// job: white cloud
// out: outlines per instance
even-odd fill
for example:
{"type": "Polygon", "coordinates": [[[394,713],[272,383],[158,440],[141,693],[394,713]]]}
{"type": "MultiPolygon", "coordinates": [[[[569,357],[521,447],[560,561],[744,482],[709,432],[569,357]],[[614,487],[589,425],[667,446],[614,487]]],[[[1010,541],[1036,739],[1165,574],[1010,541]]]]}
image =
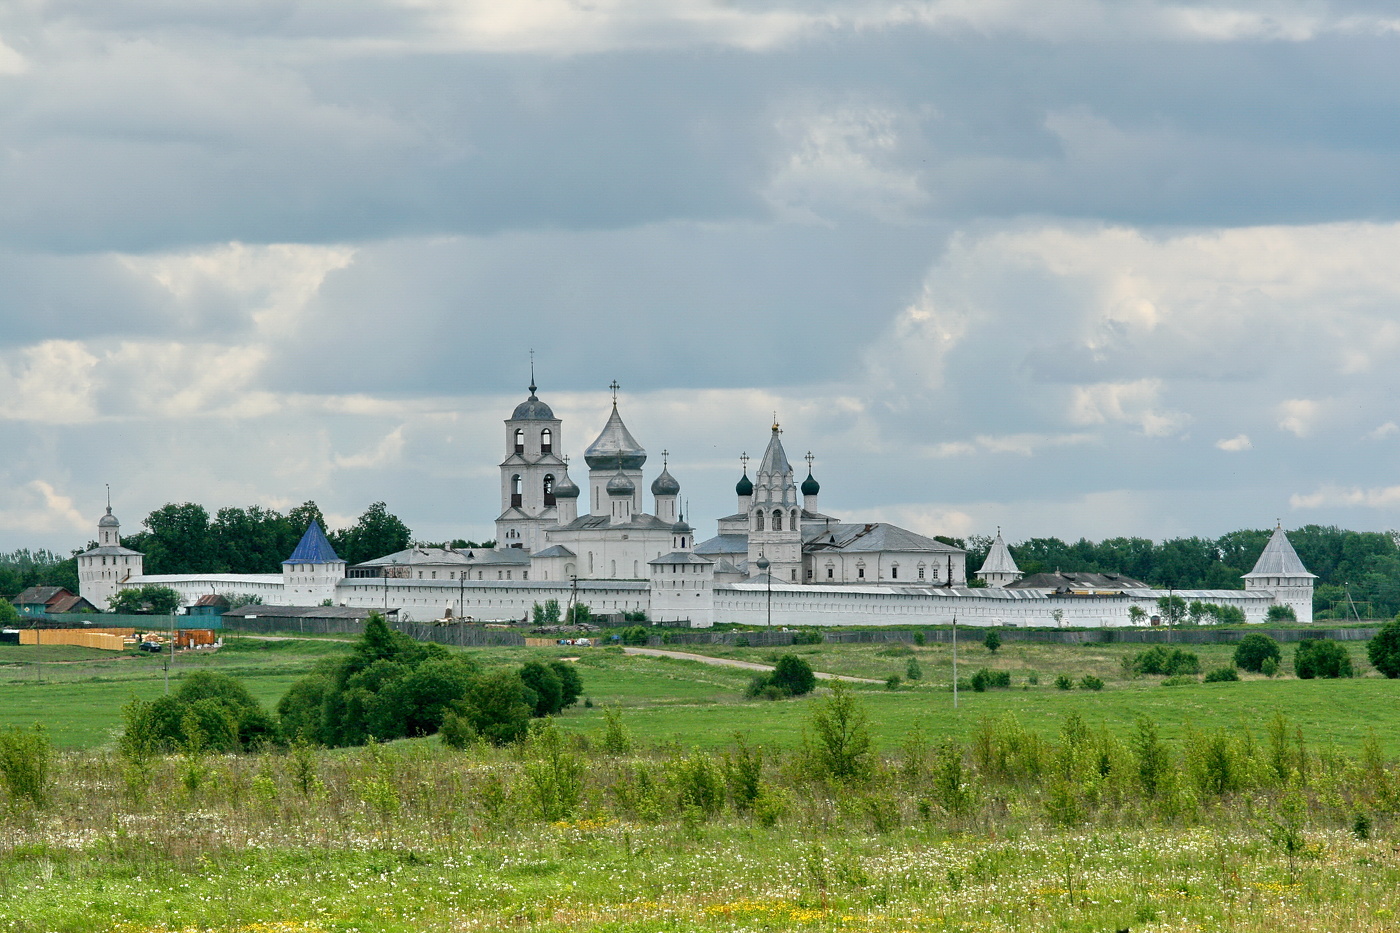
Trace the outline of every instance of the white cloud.
{"type": "Polygon", "coordinates": [[[1218,449],[1228,452],[1239,452],[1252,449],[1253,445],[1251,439],[1245,434],[1240,434],[1231,438],[1218,440],[1215,445],[1218,449]]]}
{"type": "Polygon", "coordinates": [[[1311,434],[1323,412],[1323,407],[1318,401],[1309,399],[1289,399],[1278,405],[1278,427],[1300,438],[1305,438],[1311,434]]]}
{"type": "Polygon", "coordinates": [[[405,447],[404,426],[400,425],[386,435],[372,448],[353,455],[337,455],[334,459],[335,467],[342,469],[379,469],[399,463],[405,447]]]}
{"type": "Polygon", "coordinates": [[[21,75],[29,70],[29,63],[26,58],[9,45],[0,36],[0,76],[12,76],[21,75]]]}
{"type": "Polygon", "coordinates": [[[1152,437],[1165,437],[1178,433],[1193,419],[1186,413],[1154,408],[1162,389],[1162,381],[1155,379],[1143,379],[1128,383],[1104,383],[1074,387],[1071,397],[1069,416],[1071,421],[1080,424],[1098,424],[1117,422],[1135,425],[1146,435],[1152,437]]]}
{"type": "Polygon", "coordinates": [[[1315,509],[1333,507],[1359,507],[1375,509],[1389,509],[1400,507],[1400,485],[1394,486],[1370,488],[1349,487],[1333,485],[1325,485],[1308,494],[1294,494],[1289,498],[1290,507],[1301,509],[1315,509]]]}
{"type": "Polygon", "coordinates": [[[36,536],[60,532],[76,542],[79,534],[86,532],[90,534],[95,525],[95,518],[85,516],[76,507],[72,497],[58,492],[49,482],[35,479],[10,490],[0,488],[0,524],[12,533],[19,532],[36,536]]]}
{"type": "Polygon", "coordinates": [[[1377,440],[1392,436],[1400,432],[1400,426],[1393,421],[1387,421],[1374,429],[1366,435],[1368,439],[1377,440]]]}

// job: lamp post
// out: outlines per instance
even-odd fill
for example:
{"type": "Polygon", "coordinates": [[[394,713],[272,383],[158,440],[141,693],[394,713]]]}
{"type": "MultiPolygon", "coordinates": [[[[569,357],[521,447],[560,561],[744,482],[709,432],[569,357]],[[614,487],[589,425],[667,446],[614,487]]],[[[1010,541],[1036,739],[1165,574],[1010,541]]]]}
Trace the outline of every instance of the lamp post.
{"type": "Polygon", "coordinates": [[[756,563],[759,570],[766,575],[767,601],[767,627],[771,632],[771,601],[772,591],[771,589],[772,577],[768,571],[771,565],[762,552],[756,563]]]}
{"type": "Polygon", "coordinates": [[[955,613],[952,620],[952,668],[953,672],[952,676],[953,686],[953,705],[955,709],[958,707],[958,688],[957,665],[957,619],[955,613]]]}

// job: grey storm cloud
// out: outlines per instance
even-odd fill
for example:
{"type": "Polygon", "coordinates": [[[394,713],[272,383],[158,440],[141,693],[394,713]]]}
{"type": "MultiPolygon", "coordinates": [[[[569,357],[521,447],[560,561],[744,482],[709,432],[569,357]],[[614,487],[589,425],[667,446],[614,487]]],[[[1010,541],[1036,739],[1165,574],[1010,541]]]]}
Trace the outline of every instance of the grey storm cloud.
{"type": "Polygon", "coordinates": [[[427,539],[489,534],[500,420],[523,392],[532,348],[541,385],[579,450],[607,413],[606,383],[621,380],[629,423],[648,447],[666,447],[699,519],[729,512],[738,452],[757,449],[776,410],[796,455],[815,451],[826,511],[891,519],[931,532],[1087,535],[1221,532],[1280,514],[1378,528],[1400,523],[1393,474],[1400,419],[1389,361],[1400,348],[1400,282],[1389,273],[1397,246],[1400,23],[1387,3],[928,2],[503,4],[484,0],[175,2],[54,0],[0,8],[0,413],[10,454],[0,469],[0,547],[81,545],[104,482],[113,482],[129,523],[171,499],[284,507],[315,497],[335,522],[382,498],[427,539]]]}

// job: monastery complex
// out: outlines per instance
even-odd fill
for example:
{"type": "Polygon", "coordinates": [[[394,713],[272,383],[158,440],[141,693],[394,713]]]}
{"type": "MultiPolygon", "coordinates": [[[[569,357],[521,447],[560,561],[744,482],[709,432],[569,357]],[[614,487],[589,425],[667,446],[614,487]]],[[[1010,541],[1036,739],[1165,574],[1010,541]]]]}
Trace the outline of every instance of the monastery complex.
{"type": "MultiPolygon", "coordinates": [[[[1097,627],[1126,626],[1156,614],[1162,591],[1114,574],[1043,574],[1023,578],[999,531],[983,566],[973,574],[987,586],[968,587],[966,551],[888,523],[849,521],[823,513],[809,453],[805,478],[799,484],[776,422],[752,477],[745,456],[733,513],[717,520],[716,534],[700,542],[680,508],[680,483],[669,471],[666,454],[650,486],[644,486],[648,453],[631,434],[618,411],[616,383],[611,415],[583,456],[589,473],[582,487],[570,477],[562,422],[539,396],[532,379],[528,395],[505,421],[495,548],[416,547],[347,568],[314,521],[279,574],[144,574],[142,554],[121,546],[119,523],[109,507],[98,523],[98,546],[78,557],[81,595],[100,608],[120,589],[154,583],[172,587],[188,604],[213,593],[256,595],[267,605],[397,608],[401,619],[522,620],[537,602],[584,603],[596,614],[643,612],[651,620],[707,627],[717,622],[765,625],[946,624],[1097,627]]],[[[1177,597],[1239,608],[1248,622],[1262,622],[1271,605],[1291,606],[1300,622],[1311,622],[1313,582],[1280,526],[1239,590],[1177,590],[1177,597]]]]}

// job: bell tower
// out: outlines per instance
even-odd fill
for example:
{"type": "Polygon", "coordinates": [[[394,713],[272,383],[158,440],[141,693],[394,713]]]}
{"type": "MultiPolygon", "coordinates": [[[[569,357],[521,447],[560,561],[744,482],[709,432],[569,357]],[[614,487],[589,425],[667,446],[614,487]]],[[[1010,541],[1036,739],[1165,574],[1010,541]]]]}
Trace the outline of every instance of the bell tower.
{"type": "Polygon", "coordinates": [[[532,365],[530,396],[516,407],[511,417],[505,421],[505,455],[501,465],[501,513],[496,522],[497,548],[518,548],[530,553],[545,547],[545,530],[561,523],[555,487],[566,475],[566,465],[560,454],[562,447],[561,422],[546,403],[538,398],[532,365]]]}

